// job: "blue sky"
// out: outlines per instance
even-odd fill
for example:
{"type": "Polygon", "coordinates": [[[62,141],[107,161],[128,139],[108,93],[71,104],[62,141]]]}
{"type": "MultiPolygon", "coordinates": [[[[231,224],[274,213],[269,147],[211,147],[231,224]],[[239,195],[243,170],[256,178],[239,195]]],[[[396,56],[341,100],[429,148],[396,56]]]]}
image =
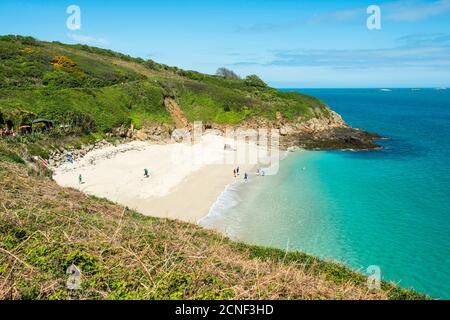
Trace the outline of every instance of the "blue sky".
{"type": "Polygon", "coordinates": [[[1,0],[0,5],[0,34],[13,34],[30,35],[43,40],[71,43],[85,43],[184,68],[213,74],[217,68],[224,66],[232,69],[243,76],[256,73],[275,87],[333,87],[450,87],[450,0],[437,0],[371,1],[359,0],[337,1],[326,0],[296,1],[287,0],[205,1],[136,1],[91,1],[80,0],[64,1],[17,1],[1,0]],[[371,4],[380,5],[382,24],[381,30],[370,30],[366,28],[367,8],[371,4]],[[74,4],[81,8],[81,30],[73,31],[66,28],[67,7],[74,4]]]}

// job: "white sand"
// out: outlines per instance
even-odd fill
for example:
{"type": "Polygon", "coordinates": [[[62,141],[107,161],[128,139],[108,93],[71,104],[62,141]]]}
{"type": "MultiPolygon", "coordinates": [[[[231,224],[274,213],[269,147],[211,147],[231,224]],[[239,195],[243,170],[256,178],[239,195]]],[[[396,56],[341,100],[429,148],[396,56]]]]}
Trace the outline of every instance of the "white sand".
{"type": "MultiPolygon", "coordinates": [[[[75,188],[88,194],[103,197],[126,206],[146,215],[176,219],[195,223],[207,214],[210,208],[228,184],[244,178],[244,171],[254,175],[255,167],[260,166],[255,159],[241,159],[235,162],[226,161],[227,157],[235,158],[238,152],[224,150],[224,143],[234,144],[218,135],[209,134],[202,137],[201,141],[194,145],[178,144],[157,145],[144,142],[133,142],[114,147],[109,147],[90,152],[84,158],[73,164],[67,163],[55,170],[54,179],[61,186],[75,188]],[[238,164],[240,168],[240,177],[233,178],[233,170],[238,164]],[[150,178],[144,178],[144,171],[146,167],[150,172],[150,178]],[[79,184],[78,177],[81,173],[84,184],[79,184]]],[[[267,154],[265,149],[250,143],[246,145],[247,151],[255,154],[259,153],[259,159],[267,160],[267,154]]],[[[243,144],[236,143],[237,150],[242,150],[243,144]]]]}

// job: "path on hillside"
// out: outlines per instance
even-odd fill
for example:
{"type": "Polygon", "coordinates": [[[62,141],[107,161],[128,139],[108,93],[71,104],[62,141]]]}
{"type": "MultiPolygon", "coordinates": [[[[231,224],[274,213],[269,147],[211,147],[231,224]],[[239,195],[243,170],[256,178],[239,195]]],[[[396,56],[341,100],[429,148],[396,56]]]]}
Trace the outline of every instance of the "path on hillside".
{"type": "Polygon", "coordinates": [[[177,129],[186,128],[190,127],[189,126],[189,122],[178,104],[173,98],[167,97],[164,100],[164,104],[167,110],[171,115],[177,129]]]}

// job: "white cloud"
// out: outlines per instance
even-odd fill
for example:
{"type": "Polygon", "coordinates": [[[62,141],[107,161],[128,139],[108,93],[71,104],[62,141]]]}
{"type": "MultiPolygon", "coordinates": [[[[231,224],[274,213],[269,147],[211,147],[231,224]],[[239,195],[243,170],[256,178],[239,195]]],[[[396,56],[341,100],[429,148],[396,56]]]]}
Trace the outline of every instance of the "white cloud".
{"type": "Polygon", "coordinates": [[[423,20],[439,15],[446,13],[450,11],[450,0],[426,1],[427,2],[422,1],[412,0],[410,1],[400,1],[388,3],[383,6],[388,12],[385,16],[387,20],[398,21],[414,21],[423,20]]]}
{"type": "MultiPolygon", "coordinates": [[[[294,21],[289,21],[282,23],[263,23],[246,26],[240,26],[234,30],[238,33],[250,33],[259,34],[273,32],[282,32],[286,30],[300,27],[305,23],[315,25],[325,23],[338,23],[364,21],[367,17],[366,6],[364,6],[330,12],[326,12],[315,14],[305,19],[301,19],[294,21]]],[[[390,21],[403,22],[412,22],[427,19],[450,12],[450,0],[433,0],[429,1],[423,0],[399,0],[380,4],[382,11],[382,18],[390,21]]]]}
{"type": "Polygon", "coordinates": [[[84,44],[99,44],[104,45],[108,44],[108,41],[106,39],[102,38],[93,37],[93,36],[77,34],[73,33],[69,33],[67,36],[72,40],[79,43],[84,44]]]}
{"type": "Polygon", "coordinates": [[[343,10],[331,12],[316,14],[307,19],[305,23],[314,24],[319,24],[325,22],[327,23],[332,21],[337,22],[353,21],[360,19],[366,19],[366,8],[362,7],[357,7],[359,8],[354,8],[343,10]]]}
{"type": "MultiPolygon", "coordinates": [[[[394,1],[381,4],[382,14],[384,20],[409,22],[423,20],[446,13],[450,11],[450,0],[434,0],[430,1],[418,0],[402,0],[398,1],[394,1]]],[[[313,24],[333,21],[337,22],[354,21],[367,18],[366,7],[358,7],[315,15],[306,21],[313,24]]]]}
{"type": "MultiPolygon", "coordinates": [[[[286,50],[279,50],[271,52],[271,56],[264,61],[252,59],[243,60],[230,65],[241,67],[258,66],[280,66],[303,67],[327,67],[335,69],[352,69],[359,70],[364,69],[385,67],[400,68],[427,68],[448,69],[450,65],[450,48],[443,42],[440,44],[435,41],[432,45],[424,46],[415,46],[407,45],[388,48],[349,50],[342,50],[330,49],[326,50],[308,49],[303,48],[286,50]]],[[[413,39],[413,36],[400,38],[413,39]]]]}

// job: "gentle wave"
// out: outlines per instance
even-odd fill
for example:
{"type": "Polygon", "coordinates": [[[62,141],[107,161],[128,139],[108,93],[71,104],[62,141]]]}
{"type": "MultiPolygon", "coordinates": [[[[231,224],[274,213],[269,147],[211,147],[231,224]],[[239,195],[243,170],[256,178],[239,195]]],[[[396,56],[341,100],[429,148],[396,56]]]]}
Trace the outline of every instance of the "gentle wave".
{"type": "Polygon", "coordinates": [[[237,181],[230,184],[226,186],[225,190],[221,193],[217,199],[211,207],[207,215],[199,220],[198,224],[206,228],[218,230],[224,232],[228,236],[230,236],[227,231],[222,229],[218,228],[215,222],[218,219],[222,219],[234,208],[242,201],[240,194],[240,190],[245,182],[241,181],[237,181]]]}
{"type": "MultiPolygon", "coordinates": [[[[231,236],[229,229],[221,228],[216,222],[220,219],[235,219],[239,218],[233,217],[229,214],[231,210],[239,205],[242,200],[242,194],[244,190],[249,190],[251,186],[257,182],[254,175],[249,175],[249,178],[247,182],[240,180],[227,185],[224,190],[213,204],[210,209],[207,215],[199,220],[198,224],[206,228],[218,230],[225,233],[227,236],[231,236]]],[[[295,154],[304,150],[298,150],[294,152],[286,151],[280,152],[280,162],[287,158],[291,154],[295,154]]],[[[264,170],[269,175],[273,169],[272,167],[261,167],[260,169],[264,170]]]]}

